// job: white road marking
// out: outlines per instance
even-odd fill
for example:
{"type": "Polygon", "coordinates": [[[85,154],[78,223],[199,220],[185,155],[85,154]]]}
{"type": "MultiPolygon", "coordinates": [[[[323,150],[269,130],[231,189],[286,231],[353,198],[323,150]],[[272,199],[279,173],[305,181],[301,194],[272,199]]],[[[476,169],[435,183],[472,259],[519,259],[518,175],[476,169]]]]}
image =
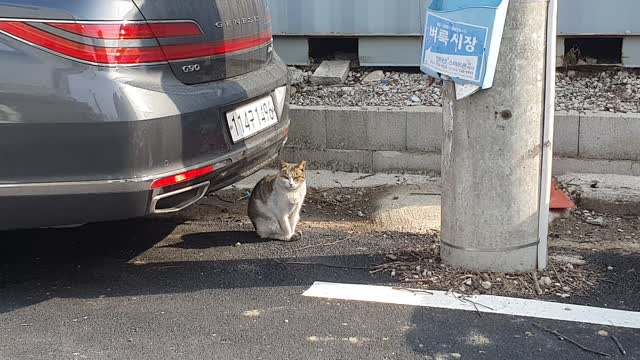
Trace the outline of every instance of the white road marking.
{"type": "Polygon", "coordinates": [[[606,325],[620,327],[640,329],[640,312],[636,312],[535,300],[487,295],[479,295],[466,297],[470,302],[443,291],[413,291],[384,286],[315,282],[308,290],[304,292],[302,296],[335,299],[374,302],[439,308],[470,311],[557,320],[606,325]]]}

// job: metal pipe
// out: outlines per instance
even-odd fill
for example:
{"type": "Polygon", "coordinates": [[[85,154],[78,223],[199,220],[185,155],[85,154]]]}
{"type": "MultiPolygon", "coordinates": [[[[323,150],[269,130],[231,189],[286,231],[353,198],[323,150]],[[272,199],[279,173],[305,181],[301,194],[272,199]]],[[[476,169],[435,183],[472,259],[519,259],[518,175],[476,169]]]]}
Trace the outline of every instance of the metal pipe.
{"type": "Polygon", "coordinates": [[[543,131],[542,164],[540,184],[539,234],[538,257],[538,269],[543,270],[547,267],[548,246],[549,212],[551,185],[553,153],[555,115],[555,93],[556,89],[555,82],[556,69],[557,15],[557,0],[549,0],[548,8],[547,31],[546,62],[545,87],[545,106],[543,131]]]}

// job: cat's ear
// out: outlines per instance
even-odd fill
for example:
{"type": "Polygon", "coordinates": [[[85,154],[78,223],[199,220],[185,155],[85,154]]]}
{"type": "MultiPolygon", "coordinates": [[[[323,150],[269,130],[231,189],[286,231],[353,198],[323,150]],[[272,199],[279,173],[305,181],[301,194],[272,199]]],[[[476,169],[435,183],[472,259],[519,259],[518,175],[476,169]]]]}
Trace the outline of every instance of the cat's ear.
{"type": "Polygon", "coordinates": [[[303,171],[307,170],[306,169],[307,162],[304,160],[302,160],[297,166],[297,168],[303,171]]]}
{"type": "Polygon", "coordinates": [[[288,165],[284,160],[280,160],[280,169],[283,170],[287,169],[288,165]]]}

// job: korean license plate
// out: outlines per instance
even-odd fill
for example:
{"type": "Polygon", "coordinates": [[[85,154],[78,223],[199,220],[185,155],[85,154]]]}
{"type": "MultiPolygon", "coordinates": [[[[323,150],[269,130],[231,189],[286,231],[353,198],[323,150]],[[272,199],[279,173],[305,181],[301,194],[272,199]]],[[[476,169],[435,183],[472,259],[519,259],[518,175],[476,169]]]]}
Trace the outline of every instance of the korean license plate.
{"type": "Polygon", "coordinates": [[[232,139],[234,143],[252,136],[265,129],[274,125],[278,122],[273,100],[270,95],[235,109],[231,111],[227,112],[226,116],[232,139]]]}

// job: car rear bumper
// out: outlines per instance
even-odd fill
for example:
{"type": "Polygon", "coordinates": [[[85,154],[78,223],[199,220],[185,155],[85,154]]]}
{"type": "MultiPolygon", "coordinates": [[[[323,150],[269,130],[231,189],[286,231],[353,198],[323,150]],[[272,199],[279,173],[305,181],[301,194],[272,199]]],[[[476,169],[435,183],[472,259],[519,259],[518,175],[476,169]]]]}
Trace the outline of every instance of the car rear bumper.
{"type": "MultiPolygon", "coordinates": [[[[78,102],[58,103],[33,103],[32,107],[48,108],[51,116],[38,112],[31,112],[27,104],[15,106],[20,110],[21,121],[0,123],[0,166],[4,169],[0,178],[0,230],[68,225],[131,218],[157,213],[179,210],[206,194],[231,184],[258,170],[277,157],[287,138],[289,124],[288,107],[285,101],[277,124],[235,144],[231,139],[224,112],[262,97],[274,96],[275,89],[287,85],[287,69],[281,62],[275,61],[260,70],[237,77],[211,83],[190,86],[179,83],[167,68],[149,69],[142,75],[126,68],[121,72],[82,72],[77,75],[92,77],[91,110],[78,102]],[[151,185],[155,180],[204,166],[214,166],[213,172],[196,179],[168,187],[152,189],[151,185]]],[[[64,97],[79,99],[82,94],[68,93],[64,97]]]]}
{"type": "Polygon", "coordinates": [[[277,158],[286,140],[286,133],[282,132],[263,139],[261,143],[247,149],[225,155],[200,165],[220,164],[212,173],[171,187],[151,189],[151,184],[155,179],[167,176],[167,173],[141,179],[128,179],[113,181],[98,181],[55,183],[32,183],[28,184],[0,185],[0,230],[68,225],[133,218],[159,213],[178,211],[194,203],[208,193],[228,186],[256,172],[277,158]]]}

